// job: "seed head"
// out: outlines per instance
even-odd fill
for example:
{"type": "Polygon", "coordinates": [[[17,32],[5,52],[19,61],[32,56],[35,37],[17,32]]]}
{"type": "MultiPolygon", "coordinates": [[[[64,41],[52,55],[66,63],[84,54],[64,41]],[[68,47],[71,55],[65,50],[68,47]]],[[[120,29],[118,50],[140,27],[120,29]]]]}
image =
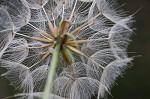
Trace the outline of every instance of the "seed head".
{"type": "Polygon", "coordinates": [[[132,58],[128,58],[127,52],[126,52],[132,31],[131,25],[133,22],[133,15],[127,16],[125,12],[118,7],[116,2],[112,0],[7,0],[0,8],[0,66],[6,68],[8,71],[2,75],[6,77],[10,82],[14,86],[19,89],[24,93],[20,94],[17,94],[13,97],[23,97],[20,99],[26,99],[41,98],[43,94],[44,88],[50,71],[51,63],[57,45],[60,45],[57,62],[58,64],[55,77],[54,78],[53,88],[51,88],[51,94],[49,95],[50,99],[91,99],[92,96],[96,96],[99,99],[104,97],[108,94],[111,94],[110,91],[112,87],[115,83],[116,78],[124,72],[131,62],[132,58]]]}

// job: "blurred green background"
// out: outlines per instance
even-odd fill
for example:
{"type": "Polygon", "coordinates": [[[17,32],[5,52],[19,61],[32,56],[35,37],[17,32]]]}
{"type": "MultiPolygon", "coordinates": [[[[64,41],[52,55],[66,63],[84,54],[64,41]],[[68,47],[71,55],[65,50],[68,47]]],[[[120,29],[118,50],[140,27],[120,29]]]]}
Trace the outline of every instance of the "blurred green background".
{"type": "MultiPolygon", "coordinates": [[[[109,94],[108,99],[150,99],[150,0],[118,0],[118,1],[120,5],[125,3],[125,5],[123,8],[128,11],[129,11],[129,14],[131,14],[135,12],[139,9],[141,8],[141,10],[135,15],[135,19],[136,21],[134,25],[135,29],[136,27],[135,33],[132,37],[132,41],[130,44],[128,51],[131,52],[135,52],[134,54],[130,54],[130,56],[134,56],[141,55],[140,57],[135,58],[133,67],[127,70],[123,77],[124,78],[119,77],[116,82],[119,84],[112,88],[112,96],[110,95],[109,94]]],[[[0,99],[14,94],[15,93],[15,89],[9,85],[9,82],[4,77],[0,77],[0,99]]],[[[1,68],[0,69],[0,75],[5,72],[5,70],[1,68]]],[[[0,2],[4,1],[5,0],[0,0],[0,2]]]]}

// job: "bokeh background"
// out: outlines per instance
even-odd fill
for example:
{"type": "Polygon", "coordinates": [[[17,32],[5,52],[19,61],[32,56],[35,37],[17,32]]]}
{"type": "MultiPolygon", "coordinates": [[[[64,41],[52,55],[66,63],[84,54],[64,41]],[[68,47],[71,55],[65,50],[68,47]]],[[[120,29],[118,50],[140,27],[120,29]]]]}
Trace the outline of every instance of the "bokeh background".
{"type": "MultiPolygon", "coordinates": [[[[120,76],[116,81],[118,85],[114,86],[111,92],[111,95],[108,96],[108,99],[150,99],[150,0],[118,0],[119,4],[126,4],[122,7],[126,10],[129,11],[129,14],[132,14],[141,8],[141,10],[136,13],[135,18],[136,22],[134,23],[134,27],[136,28],[135,32],[132,37],[132,41],[130,44],[128,51],[131,52],[136,52],[132,54],[128,54],[131,56],[138,56],[140,57],[136,57],[133,62],[134,63],[133,67],[127,70],[122,79],[120,76]]],[[[13,95],[16,91],[11,85],[10,87],[8,80],[3,77],[0,77],[0,99],[1,99],[5,97],[13,95]]],[[[2,68],[0,68],[0,75],[6,71],[2,68]]],[[[1,3],[6,0],[0,0],[0,4],[1,3]]]]}

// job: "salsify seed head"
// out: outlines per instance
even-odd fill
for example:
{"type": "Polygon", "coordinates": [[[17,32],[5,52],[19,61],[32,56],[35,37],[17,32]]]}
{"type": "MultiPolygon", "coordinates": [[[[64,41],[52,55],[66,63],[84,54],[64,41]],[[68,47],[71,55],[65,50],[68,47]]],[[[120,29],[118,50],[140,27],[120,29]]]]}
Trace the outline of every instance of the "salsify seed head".
{"type": "Polygon", "coordinates": [[[96,96],[97,99],[104,98],[107,94],[111,94],[111,89],[114,84],[117,77],[123,74],[125,69],[131,66],[132,58],[129,58],[127,54],[127,48],[130,41],[130,37],[133,31],[131,27],[133,22],[133,15],[127,16],[125,11],[120,8],[114,0],[8,0],[0,6],[0,66],[6,68],[8,71],[1,76],[5,76],[16,89],[20,89],[22,93],[13,96],[20,99],[40,99],[42,96],[49,71],[51,64],[50,65],[57,44],[60,43],[60,48],[58,60],[58,65],[55,77],[54,78],[52,92],[49,96],[50,99],[91,99],[92,96],[96,96]]]}

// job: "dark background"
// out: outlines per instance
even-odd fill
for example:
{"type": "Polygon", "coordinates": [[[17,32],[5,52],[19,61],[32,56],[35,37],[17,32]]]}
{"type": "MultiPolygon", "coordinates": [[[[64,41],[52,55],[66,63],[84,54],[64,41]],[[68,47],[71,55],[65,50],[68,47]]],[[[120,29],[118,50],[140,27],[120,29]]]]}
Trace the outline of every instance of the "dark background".
{"type": "MultiPolygon", "coordinates": [[[[128,51],[131,52],[135,52],[134,54],[130,54],[130,56],[134,56],[141,55],[141,56],[134,59],[133,63],[134,63],[133,67],[127,70],[122,79],[120,76],[116,81],[119,84],[115,86],[114,86],[112,90],[112,96],[110,95],[109,94],[108,99],[150,99],[150,52],[149,54],[150,48],[150,0],[118,0],[118,1],[120,5],[125,3],[125,5],[123,8],[128,11],[129,11],[129,14],[131,14],[135,12],[139,9],[141,8],[141,10],[135,15],[135,19],[136,21],[134,25],[135,29],[136,27],[135,33],[132,37],[132,41],[130,44],[128,51]]],[[[4,77],[0,77],[0,99],[14,94],[15,92],[13,87],[9,86],[9,82],[4,77]]],[[[0,76],[3,72],[4,74],[4,70],[1,67],[0,69],[0,76]]],[[[0,0],[0,2],[1,2],[5,0],[0,0]]]]}

